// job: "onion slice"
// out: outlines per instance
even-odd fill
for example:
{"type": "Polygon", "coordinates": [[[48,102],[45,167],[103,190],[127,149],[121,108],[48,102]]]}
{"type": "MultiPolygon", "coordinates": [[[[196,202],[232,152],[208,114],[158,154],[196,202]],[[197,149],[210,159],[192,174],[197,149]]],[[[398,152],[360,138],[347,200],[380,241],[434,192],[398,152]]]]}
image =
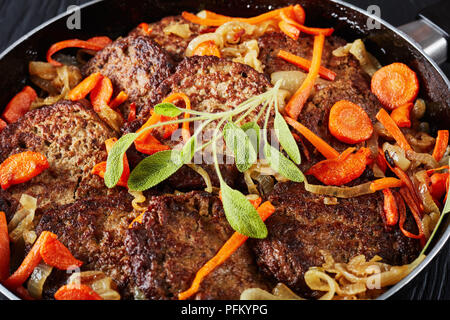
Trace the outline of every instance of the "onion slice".
{"type": "Polygon", "coordinates": [[[53,269],[54,268],[44,263],[41,263],[34,269],[32,274],[31,275],[29,280],[27,286],[28,291],[31,296],[36,299],[41,299],[42,297],[42,293],[45,281],[51,273],[53,269]]]}
{"type": "Polygon", "coordinates": [[[352,187],[343,187],[329,186],[317,185],[309,184],[305,179],[305,190],[312,193],[331,197],[344,198],[349,198],[356,197],[368,194],[375,193],[370,189],[371,182],[366,183],[352,187]]]}

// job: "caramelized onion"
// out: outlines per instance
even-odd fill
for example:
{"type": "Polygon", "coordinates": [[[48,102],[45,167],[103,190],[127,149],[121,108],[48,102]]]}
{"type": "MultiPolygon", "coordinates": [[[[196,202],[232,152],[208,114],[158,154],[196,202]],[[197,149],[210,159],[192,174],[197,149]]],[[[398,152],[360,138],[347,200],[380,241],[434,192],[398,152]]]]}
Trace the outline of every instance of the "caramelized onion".
{"type": "Polygon", "coordinates": [[[163,29],[163,32],[167,35],[173,34],[184,39],[188,39],[191,35],[192,33],[190,29],[189,24],[174,24],[168,26],[163,29]]]}
{"type": "Polygon", "coordinates": [[[424,165],[427,169],[433,169],[438,167],[439,163],[435,160],[433,156],[427,153],[417,153],[414,151],[410,150],[406,152],[408,159],[412,160],[424,165]]]}
{"type": "Polygon", "coordinates": [[[429,179],[427,174],[426,171],[420,171],[416,173],[415,174],[414,176],[417,180],[419,185],[417,187],[420,198],[421,198],[424,205],[425,211],[426,213],[430,213],[434,212],[439,214],[441,212],[440,211],[433,199],[433,198],[430,193],[428,188],[429,184],[429,179]]]}
{"type": "Polygon", "coordinates": [[[400,167],[403,171],[407,171],[411,164],[411,162],[407,159],[405,155],[405,151],[400,147],[396,145],[392,145],[387,142],[383,144],[383,152],[388,152],[388,153],[390,157],[395,163],[398,167],[400,167]]]}
{"type": "MultiPolygon", "coordinates": [[[[31,230],[37,206],[37,199],[26,194],[22,194],[22,195],[19,201],[21,205],[21,209],[16,212],[8,225],[8,229],[9,235],[11,242],[15,243],[22,239],[24,235],[24,233],[31,230]]],[[[26,237],[30,242],[31,238],[26,237]]]]}
{"type": "Polygon", "coordinates": [[[42,293],[45,281],[51,273],[53,269],[54,268],[44,263],[40,263],[37,267],[34,268],[33,273],[32,273],[28,282],[27,287],[29,293],[33,298],[37,299],[41,299],[42,297],[42,293]]]}
{"type": "Polygon", "coordinates": [[[351,198],[373,193],[373,192],[370,188],[371,182],[366,183],[352,187],[341,187],[331,186],[315,185],[309,184],[305,179],[305,190],[312,193],[331,197],[344,198],[351,198]]]}
{"type": "Polygon", "coordinates": [[[88,271],[84,272],[79,272],[75,273],[69,278],[68,283],[71,284],[81,284],[86,285],[90,287],[105,300],[120,300],[120,295],[117,291],[117,287],[113,280],[100,271],[88,271]]]}
{"type": "Polygon", "coordinates": [[[204,181],[206,186],[205,191],[209,193],[211,193],[213,192],[213,188],[212,181],[207,171],[205,170],[201,167],[195,164],[187,164],[188,166],[202,177],[204,181]]]}

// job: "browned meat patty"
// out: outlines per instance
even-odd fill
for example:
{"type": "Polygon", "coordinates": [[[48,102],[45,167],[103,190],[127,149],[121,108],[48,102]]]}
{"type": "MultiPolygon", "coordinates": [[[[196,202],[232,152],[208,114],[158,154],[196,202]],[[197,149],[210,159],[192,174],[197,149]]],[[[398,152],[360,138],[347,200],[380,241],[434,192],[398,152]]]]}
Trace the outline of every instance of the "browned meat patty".
{"type": "Polygon", "coordinates": [[[0,163],[11,155],[30,150],[41,153],[47,157],[50,167],[38,176],[25,183],[15,185],[4,191],[0,191],[0,197],[3,203],[15,208],[16,203],[24,193],[38,198],[38,208],[45,210],[60,205],[68,204],[87,195],[103,194],[107,192],[102,179],[90,173],[94,165],[106,159],[104,141],[116,135],[97,115],[90,106],[85,106],[81,103],[61,101],[54,105],[30,111],[17,122],[9,125],[0,134],[0,163]]]}
{"type": "Polygon", "coordinates": [[[82,69],[84,76],[98,71],[110,78],[117,92],[122,90],[126,92],[129,98],[127,103],[122,106],[122,112],[126,118],[129,112],[128,107],[130,102],[135,102],[138,107],[142,107],[153,94],[158,85],[172,73],[174,65],[169,55],[157,44],[147,36],[141,35],[131,35],[126,37],[118,39],[96,54],[82,69]]]}
{"type": "MultiPolygon", "coordinates": [[[[36,229],[37,235],[44,231],[50,231],[58,235],[58,239],[66,246],[76,258],[84,262],[81,271],[95,270],[103,272],[115,281],[123,298],[130,298],[132,294],[132,280],[130,280],[130,272],[127,253],[124,245],[124,241],[129,225],[136,215],[131,206],[130,196],[125,192],[115,196],[94,198],[78,201],[70,205],[48,211],[43,215],[36,229]]],[[[54,270],[47,281],[44,290],[45,297],[52,298],[57,289],[66,283],[69,276],[68,272],[54,270]]]]}
{"type": "MultiPolygon", "coordinates": [[[[149,24],[149,25],[152,30],[150,37],[170,54],[175,61],[178,62],[182,60],[185,56],[185,52],[190,41],[200,34],[210,32],[212,31],[210,27],[198,25],[185,20],[181,15],[173,16],[166,17],[157,22],[149,24]],[[166,28],[179,25],[188,25],[191,34],[188,37],[184,38],[169,32],[166,28]]],[[[141,28],[136,28],[130,34],[144,34],[141,28]]]]}
{"type": "MultiPolygon", "coordinates": [[[[290,183],[279,183],[268,198],[278,210],[266,221],[269,232],[268,238],[261,240],[252,240],[251,244],[257,256],[257,263],[265,272],[302,294],[309,294],[303,277],[308,268],[314,266],[319,266],[324,263],[320,250],[327,250],[337,262],[347,262],[354,256],[363,254],[369,259],[376,255],[380,255],[387,264],[399,265],[410,263],[419,254],[419,242],[405,237],[397,227],[392,231],[386,231],[381,218],[381,213],[383,209],[383,198],[380,192],[375,194],[347,199],[339,199],[339,205],[325,205],[323,196],[315,195],[305,191],[302,184],[290,183]]],[[[408,228],[413,229],[413,225],[409,223],[408,228]]]]}
{"type": "MultiPolygon", "coordinates": [[[[135,223],[133,228],[129,231],[126,241],[126,245],[137,286],[148,299],[176,299],[179,293],[189,288],[197,272],[208,260],[212,258],[233,233],[231,228],[225,218],[219,198],[203,192],[193,192],[177,196],[168,195],[153,198],[141,224],[135,223]]],[[[238,299],[241,292],[247,288],[256,287],[267,289],[271,285],[258,272],[250,249],[246,243],[222,265],[215,270],[204,280],[198,293],[192,298],[199,299],[238,299]]]]}

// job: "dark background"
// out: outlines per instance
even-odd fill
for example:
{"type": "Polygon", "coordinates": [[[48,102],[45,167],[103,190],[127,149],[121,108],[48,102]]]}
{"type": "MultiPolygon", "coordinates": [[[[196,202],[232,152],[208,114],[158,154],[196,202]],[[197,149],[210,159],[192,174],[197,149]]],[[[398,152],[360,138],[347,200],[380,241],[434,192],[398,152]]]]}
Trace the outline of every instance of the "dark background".
{"type": "MultiPolygon", "coordinates": [[[[1,32],[0,45],[0,53],[11,44],[32,29],[56,15],[65,11],[69,5],[79,5],[90,1],[88,0],[0,0],[0,28],[1,32]]],[[[427,267],[424,271],[393,297],[393,299],[431,299],[450,300],[450,243],[447,244],[435,259],[427,267]]],[[[370,5],[378,5],[381,9],[381,17],[388,22],[395,26],[399,26],[415,19],[419,11],[429,5],[436,3],[439,0],[346,0],[348,2],[365,9],[370,5]]],[[[450,77],[450,64],[446,63],[443,68],[448,77],[450,77]]]]}

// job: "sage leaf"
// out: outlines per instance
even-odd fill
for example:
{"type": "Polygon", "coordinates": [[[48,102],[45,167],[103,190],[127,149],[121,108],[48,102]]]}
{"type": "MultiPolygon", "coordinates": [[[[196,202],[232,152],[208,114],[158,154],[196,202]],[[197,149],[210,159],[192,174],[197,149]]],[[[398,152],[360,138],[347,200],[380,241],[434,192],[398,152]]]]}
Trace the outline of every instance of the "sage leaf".
{"type": "Polygon", "coordinates": [[[250,141],[249,137],[242,129],[232,122],[228,122],[225,126],[223,130],[223,134],[227,147],[233,151],[235,158],[236,166],[239,171],[243,172],[247,170],[256,162],[257,158],[257,154],[250,141]]]}
{"type": "Polygon", "coordinates": [[[123,158],[125,153],[139,135],[135,133],[131,133],[123,136],[115,143],[110,152],[108,156],[106,170],[104,180],[105,184],[108,188],[112,188],[116,186],[123,172],[123,158]]]}
{"type": "Polygon", "coordinates": [[[275,113],[274,125],[275,133],[277,137],[280,144],[292,160],[297,165],[301,163],[301,159],[300,152],[298,148],[297,144],[285,120],[277,109],[275,113]]]}
{"type": "Polygon", "coordinates": [[[154,108],[154,112],[160,115],[166,116],[169,117],[175,117],[179,116],[182,112],[181,110],[177,108],[174,104],[170,103],[160,103],[162,104],[155,105],[154,108]]]}
{"type": "Polygon", "coordinates": [[[175,150],[167,150],[165,151],[158,152],[141,161],[131,173],[128,182],[129,189],[133,191],[145,191],[165,180],[179,170],[183,164],[181,160],[181,155],[179,151],[175,150]]]}
{"type": "Polygon", "coordinates": [[[259,153],[260,139],[260,129],[259,125],[255,122],[247,122],[241,126],[241,129],[248,135],[251,142],[253,146],[257,153],[259,153]]]}
{"type": "Polygon", "coordinates": [[[182,148],[181,151],[181,159],[184,164],[190,163],[190,162],[194,156],[196,147],[196,136],[194,135],[188,140],[182,148]]]}
{"type": "Polygon", "coordinates": [[[272,169],[273,169],[284,177],[292,181],[297,182],[304,182],[304,175],[296,165],[275,148],[270,145],[271,144],[266,143],[264,147],[264,154],[272,169]]]}
{"type": "Polygon", "coordinates": [[[266,225],[264,223],[254,207],[242,193],[231,188],[222,180],[221,183],[221,191],[224,210],[226,217],[232,228],[236,231],[248,237],[262,239],[266,237],[268,233],[266,225]]]}

